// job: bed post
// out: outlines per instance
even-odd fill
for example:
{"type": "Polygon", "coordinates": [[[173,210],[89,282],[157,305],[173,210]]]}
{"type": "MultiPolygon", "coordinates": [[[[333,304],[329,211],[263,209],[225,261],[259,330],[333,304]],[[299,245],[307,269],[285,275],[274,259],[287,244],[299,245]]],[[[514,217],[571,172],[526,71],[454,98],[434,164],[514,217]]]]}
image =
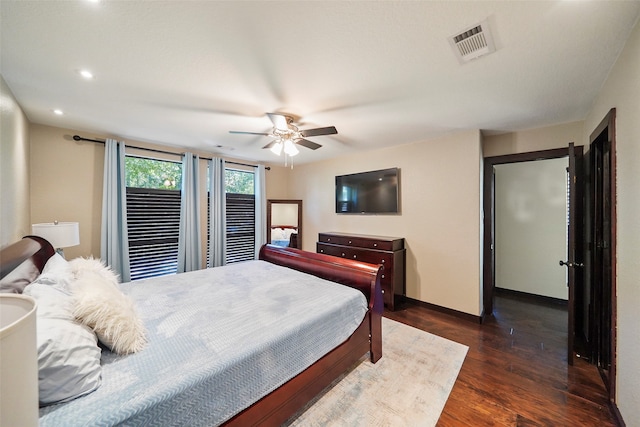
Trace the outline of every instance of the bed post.
{"type": "Polygon", "coordinates": [[[382,316],[384,304],[382,296],[380,281],[381,272],[383,267],[380,267],[372,284],[372,297],[370,301],[369,317],[370,325],[370,359],[372,363],[376,363],[382,356],[382,316]]]}

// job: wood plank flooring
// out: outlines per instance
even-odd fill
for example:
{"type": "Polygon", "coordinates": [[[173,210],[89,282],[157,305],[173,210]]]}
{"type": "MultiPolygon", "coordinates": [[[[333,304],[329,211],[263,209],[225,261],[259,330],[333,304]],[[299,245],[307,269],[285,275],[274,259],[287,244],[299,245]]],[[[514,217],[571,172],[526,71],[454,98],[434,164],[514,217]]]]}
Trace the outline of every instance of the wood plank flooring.
{"type": "Polygon", "coordinates": [[[395,312],[384,311],[386,317],[469,346],[467,356],[437,426],[616,426],[608,405],[605,387],[596,368],[582,359],[576,359],[573,366],[567,366],[567,308],[554,304],[525,301],[509,296],[500,296],[495,299],[495,315],[487,319],[482,326],[451,315],[410,304],[404,304],[395,312]]]}

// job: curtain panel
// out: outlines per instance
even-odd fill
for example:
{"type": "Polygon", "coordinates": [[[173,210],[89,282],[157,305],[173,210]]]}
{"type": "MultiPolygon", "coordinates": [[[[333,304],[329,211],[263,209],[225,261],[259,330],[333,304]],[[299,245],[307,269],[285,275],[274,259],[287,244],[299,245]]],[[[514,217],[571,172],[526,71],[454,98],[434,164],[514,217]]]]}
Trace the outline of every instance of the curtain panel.
{"type": "Polygon", "coordinates": [[[209,195],[210,199],[209,204],[209,226],[210,230],[209,245],[209,261],[207,267],[215,267],[225,265],[226,261],[226,203],[225,180],[225,161],[221,158],[214,157],[209,163],[209,195]]]}
{"type": "Polygon", "coordinates": [[[267,203],[266,198],[266,174],[264,165],[258,165],[255,177],[255,254],[255,259],[258,259],[260,249],[267,241],[266,219],[267,213],[266,207],[267,203]]]}
{"type": "Polygon", "coordinates": [[[177,272],[181,273],[200,269],[201,263],[200,212],[199,187],[199,157],[188,152],[183,155],[182,170],[181,205],[179,234],[178,241],[178,253],[177,272]]]}
{"type": "Polygon", "coordinates": [[[129,247],[126,202],[125,157],[125,143],[108,138],[105,142],[105,153],[102,210],[101,229],[101,258],[119,275],[122,282],[130,281],[129,247]]]}

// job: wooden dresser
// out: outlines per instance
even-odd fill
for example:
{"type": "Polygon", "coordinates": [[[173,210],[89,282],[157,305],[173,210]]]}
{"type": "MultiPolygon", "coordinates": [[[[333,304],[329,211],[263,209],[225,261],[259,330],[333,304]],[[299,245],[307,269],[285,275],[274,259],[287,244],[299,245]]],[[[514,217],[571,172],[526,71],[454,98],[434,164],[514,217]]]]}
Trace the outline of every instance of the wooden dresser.
{"type": "Polygon", "coordinates": [[[405,294],[405,286],[406,250],[404,246],[404,238],[389,237],[332,232],[319,233],[317,245],[317,252],[340,257],[359,260],[368,263],[383,265],[381,285],[384,296],[384,304],[389,310],[394,310],[396,305],[400,302],[405,294]]]}

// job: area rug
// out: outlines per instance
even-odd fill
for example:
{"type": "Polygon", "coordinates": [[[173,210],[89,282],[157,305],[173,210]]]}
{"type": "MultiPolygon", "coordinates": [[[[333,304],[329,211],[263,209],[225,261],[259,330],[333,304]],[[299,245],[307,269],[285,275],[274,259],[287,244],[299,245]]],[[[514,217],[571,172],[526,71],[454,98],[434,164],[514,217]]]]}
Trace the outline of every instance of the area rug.
{"type": "Polygon", "coordinates": [[[351,370],[339,378],[284,425],[288,426],[385,426],[435,426],[454,384],[469,347],[383,317],[383,357],[374,365],[366,357],[351,370]]]}

